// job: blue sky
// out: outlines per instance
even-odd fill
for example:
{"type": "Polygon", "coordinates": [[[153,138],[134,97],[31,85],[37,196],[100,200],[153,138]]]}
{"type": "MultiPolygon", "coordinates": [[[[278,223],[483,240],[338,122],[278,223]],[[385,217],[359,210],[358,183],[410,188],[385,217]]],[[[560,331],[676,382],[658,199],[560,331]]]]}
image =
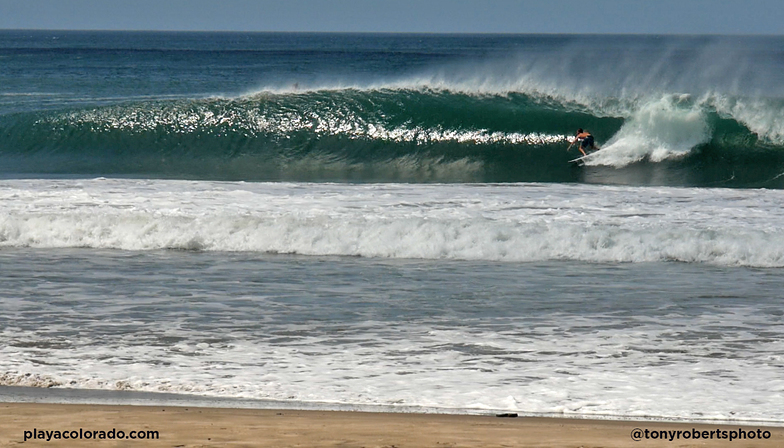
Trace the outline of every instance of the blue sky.
{"type": "Polygon", "coordinates": [[[157,30],[401,32],[462,33],[626,33],[667,34],[784,34],[784,2],[779,0],[466,0],[0,0],[0,29],[102,29],[157,30]]]}

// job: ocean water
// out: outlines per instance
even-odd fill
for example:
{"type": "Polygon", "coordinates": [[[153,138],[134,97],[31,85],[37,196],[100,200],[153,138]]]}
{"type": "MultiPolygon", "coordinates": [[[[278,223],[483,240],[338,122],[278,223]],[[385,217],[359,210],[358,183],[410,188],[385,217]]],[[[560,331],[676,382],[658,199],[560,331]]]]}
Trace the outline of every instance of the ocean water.
{"type": "Polygon", "coordinates": [[[219,399],[270,400],[287,406],[468,413],[501,411],[581,417],[784,422],[784,303],[784,56],[781,37],[390,35],[1,31],[0,36],[0,385],[171,393],[219,399]],[[577,126],[592,131],[603,150],[582,166],[568,163],[578,152],[565,150],[577,126]]]}

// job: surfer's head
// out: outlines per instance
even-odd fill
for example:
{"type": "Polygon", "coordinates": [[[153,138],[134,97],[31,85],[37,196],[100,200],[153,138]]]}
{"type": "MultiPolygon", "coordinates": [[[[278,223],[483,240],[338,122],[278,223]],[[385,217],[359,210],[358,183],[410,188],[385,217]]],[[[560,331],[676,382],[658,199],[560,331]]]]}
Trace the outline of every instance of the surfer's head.
{"type": "Polygon", "coordinates": [[[583,129],[581,128],[580,128],[576,131],[576,135],[583,133],[583,129]]]}

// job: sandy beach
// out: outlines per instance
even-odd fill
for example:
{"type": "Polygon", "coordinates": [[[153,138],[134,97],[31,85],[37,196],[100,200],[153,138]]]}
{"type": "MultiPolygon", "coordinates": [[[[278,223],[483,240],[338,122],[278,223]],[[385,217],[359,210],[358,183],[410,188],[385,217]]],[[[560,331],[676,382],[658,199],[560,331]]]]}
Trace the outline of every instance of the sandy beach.
{"type": "Polygon", "coordinates": [[[208,408],[184,407],[83,405],[24,403],[2,403],[0,407],[0,446],[45,446],[49,447],[100,446],[207,447],[398,447],[609,447],[650,446],[693,447],[716,446],[775,447],[784,446],[784,428],[743,425],[723,425],[544,418],[417,414],[208,408]],[[132,431],[142,434],[130,439],[132,431]],[[127,437],[120,441],[120,431],[127,437]]]}

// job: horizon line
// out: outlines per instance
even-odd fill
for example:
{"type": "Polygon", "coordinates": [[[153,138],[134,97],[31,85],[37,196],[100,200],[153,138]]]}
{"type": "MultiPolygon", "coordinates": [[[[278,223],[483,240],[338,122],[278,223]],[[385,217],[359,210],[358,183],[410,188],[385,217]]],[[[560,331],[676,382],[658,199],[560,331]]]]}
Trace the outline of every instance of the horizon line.
{"type": "Polygon", "coordinates": [[[744,33],[717,34],[705,33],[674,33],[670,32],[658,33],[640,33],[610,32],[606,33],[586,32],[504,32],[481,31],[465,32],[456,31],[452,32],[440,31],[333,31],[269,30],[218,30],[190,29],[102,29],[98,28],[82,29],[54,28],[8,28],[0,27],[0,31],[24,31],[39,32],[43,31],[60,32],[130,32],[187,33],[227,33],[286,34],[353,34],[360,35],[364,34],[389,35],[515,35],[544,35],[599,36],[658,36],[681,37],[780,37],[784,34],[744,33]]]}

